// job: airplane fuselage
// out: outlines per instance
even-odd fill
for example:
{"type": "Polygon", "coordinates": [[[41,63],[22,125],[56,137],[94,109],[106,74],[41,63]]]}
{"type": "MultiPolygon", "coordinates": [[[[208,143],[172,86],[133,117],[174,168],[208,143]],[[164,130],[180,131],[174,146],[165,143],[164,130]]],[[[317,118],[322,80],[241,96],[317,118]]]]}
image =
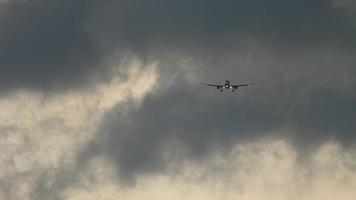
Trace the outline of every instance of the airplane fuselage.
{"type": "Polygon", "coordinates": [[[224,86],[223,84],[224,89],[228,89],[232,88],[230,84],[230,81],[228,80],[226,80],[224,86]]]}

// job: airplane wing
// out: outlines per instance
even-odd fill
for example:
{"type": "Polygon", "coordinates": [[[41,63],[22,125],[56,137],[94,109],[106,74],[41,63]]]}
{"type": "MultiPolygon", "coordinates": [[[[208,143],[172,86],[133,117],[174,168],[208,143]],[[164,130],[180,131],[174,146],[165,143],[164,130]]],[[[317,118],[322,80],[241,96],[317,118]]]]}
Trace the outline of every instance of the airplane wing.
{"type": "Polygon", "coordinates": [[[231,85],[232,88],[237,89],[238,87],[249,86],[254,84],[237,84],[235,85],[231,85]]]}
{"type": "Polygon", "coordinates": [[[202,83],[201,84],[208,86],[217,87],[219,89],[223,87],[223,85],[212,84],[202,83]]]}

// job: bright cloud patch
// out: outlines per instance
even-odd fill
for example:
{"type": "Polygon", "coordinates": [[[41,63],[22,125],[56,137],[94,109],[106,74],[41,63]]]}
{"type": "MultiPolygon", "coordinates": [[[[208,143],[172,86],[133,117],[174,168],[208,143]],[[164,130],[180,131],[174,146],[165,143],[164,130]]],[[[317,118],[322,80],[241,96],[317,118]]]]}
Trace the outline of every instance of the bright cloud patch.
{"type": "Polygon", "coordinates": [[[124,187],[114,178],[115,171],[111,164],[102,160],[93,161],[88,169],[75,186],[66,190],[62,195],[63,199],[73,200],[86,199],[128,199],[132,200],[147,199],[173,199],[210,200],[217,199],[268,200],[298,199],[307,200],[325,199],[330,200],[336,199],[350,200],[354,199],[356,188],[356,178],[355,163],[352,152],[348,152],[341,148],[338,144],[331,142],[322,145],[320,149],[311,155],[306,162],[299,162],[296,151],[285,140],[268,139],[237,145],[227,158],[218,152],[214,152],[206,162],[185,161],[180,165],[185,166],[180,172],[172,171],[166,174],[161,174],[142,176],[135,187],[124,187]]]}
{"type": "Polygon", "coordinates": [[[71,169],[75,164],[75,157],[78,150],[92,138],[96,132],[96,128],[104,113],[114,106],[129,100],[138,104],[143,96],[150,90],[155,82],[157,75],[155,71],[155,62],[143,70],[144,65],[138,60],[133,58],[127,62],[113,68],[113,73],[123,65],[128,65],[128,70],[126,72],[128,79],[124,81],[114,78],[112,80],[94,86],[89,90],[78,92],[73,91],[62,94],[47,96],[42,94],[29,91],[16,91],[9,95],[0,99],[0,135],[1,139],[0,144],[1,153],[0,158],[0,182],[2,190],[0,192],[4,197],[4,199],[29,199],[36,187],[39,178],[45,175],[50,179],[45,180],[46,184],[51,184],[51,178],[53,174],[60,173],[61,169],[71,169]]]}

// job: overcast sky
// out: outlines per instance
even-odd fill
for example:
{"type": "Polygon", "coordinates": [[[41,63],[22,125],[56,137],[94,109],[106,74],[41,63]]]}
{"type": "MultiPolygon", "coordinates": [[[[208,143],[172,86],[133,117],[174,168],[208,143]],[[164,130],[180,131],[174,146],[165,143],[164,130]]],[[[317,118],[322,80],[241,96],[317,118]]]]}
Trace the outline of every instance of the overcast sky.
{"type": "Polygon", "coordinates": [[[257,200],[300,199],[307,200],[330,199],[352,200],[356,194],[356,3],[352,0],[151,0],[109,0],[105,1],[83,0],[0,0],[0,199],[42,200],[113,199],[236,199],[257,200]],[[203,86],[200,82],[219,84],[229,78],[233,84],[254,82],[254,86],[239,88],[236,92],[226,91],[222,93],[215,88],[203,86]]]}

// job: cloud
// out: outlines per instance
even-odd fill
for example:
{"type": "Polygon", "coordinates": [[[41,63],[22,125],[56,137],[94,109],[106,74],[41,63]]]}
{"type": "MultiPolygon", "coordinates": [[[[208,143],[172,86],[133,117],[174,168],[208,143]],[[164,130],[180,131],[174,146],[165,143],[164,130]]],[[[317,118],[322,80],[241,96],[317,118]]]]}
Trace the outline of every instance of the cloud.
{"type": "Polygon", "coordinates": [[[337,193],[347,199],[353,194],[346,188],[354,188],[354,159],[351,155],[354,140],[355,98],[355,31],[353,18],[345,0],[341,5],[334,1],[245,1],[159,1],[124,0],[116,1],[54,1],[34,0],[26,1],[12,0],[0,5],[0,93],[0,112],[1,149],[0,196],[9,199],[73,199],[104,195],[103,198],[120,197],[133,199],[158,194],[150,193],[178,176],[177,181],[166,187],[167,195],[181,197],[180,190],[187,191],[185,198],[230,198],[239,197],[243,199],[286,198],[316,199],[333,197],[337,193]],[[199,81],[219,83],[227,78],[240,83],[253,82],[253,86],[239,89],[236,93],[219,93],[216,89],[202,86],[199,81]],[[211,192],[211,180],[205,177],[216,173],[220,175],[215,180],[218,184],[216,193],[211,192]],[[270,141],[251,143],[273,137],[270,141]],[[234,176],[231,181],[220,177],[234,176]],[[256,165],[259,170],[249,172],[256,165]],[[315,180],[307,179],[310,173],[315,180]],[[305,196],[300,196],[300,191],[306,192],[305,196]],[[332,160],[331,154],[339,160],[332,160]],[[228,163],[226,167],[218,162],[228,163]],[[240,190],[230,189],[230,185],[240,190]],[[206,184],[200,180],[209,180],[206,184]]]}
{"type": "MultiPolygon", "coordinates": [[[[108,111],[98,129],[99,135],[84,152],[96,152],[115,161],[121,178],[129,184],[133,184],[136,177],[146,173],[153,173],[166,170],[166,162],[164,158],[162,147],[172,139],[176,139],[184,143],[189,153],[185,156],[197,159],[203,158],[217,147],[223,146],[228,151],[234,143],[272,135],[277,131],[282,138],[290,139],[297,149],[301,157],[318,149],[321,144],[332,139],[340,141],[342,145],[350,145],[355,140],[354,133],[355,127],[353,120],[356,115],[353,108],[355,99],[354,88],[355,79],[347,74],[355,72],[348,66],[355,61],[347,54],[339,58],[325,56],[331,53],[320,49],[315,52],[301,52],[288,58],[281,58],[272,48],[267,46],[263,49],[269,52],[264,55],[255,49],[251,50],[251,54],[260,54],[250,61],[249,56],[233,58],[229,56],[216,56],[216,63],[211,64],[211,57],[204,58],[200,57],[188,59],[184,57],[167,56],[157,65],[160,73],[157,87],[145,97],[140,107],[131,107],[129,103],[127,108],[119,107],[108,111]],[[238,65],[234,68],[230,68],[231,74],[238,74],[242,77],[250,77],[255,82],[254,86],[239,89],[236,93],[221,93],[214,88],[209,88],[200,84],[198,80],[203,77],[209,77],[213,80],[215,70],[227,68],[230,63],[248,62],[248,65],[238,65]],[[215,68],[214,64],[229,63],[218,69],[215,68]],[[334,66],[341,66],[337,70],[333,70],[334,66]],[[169,68],[164,68],[169,64],[174,65],[169,68]],[[342,63],[351,58],[350,62],[342,63]]],[[[89,158],[88,153],[84,153],[84,157],[89,158]]],[[[231,80],[240,80],[236,78],[231,80]]]]}
{"type": "Polygon", "coordinates": [[[191,1],[128,1],[124,0],[100,2],[92,1],[49,1],[40,0],[24,1],[12,0],[2,6],[0,14],[0,25],[1,43],[0,52],[3,57],[0,62],[1,82],[1,91],[9,91],[19,88],[35,89],[42,91],[50,91],[67,90],[73,88],[84,88],[94,82],[106,80],[110,74],[110,69],[106,68],[105,61],[114,54],[121,54],[131,51],[145,59],[167,52],[184,52],[193,56],[198,52],[205,52],[211,50],[224,53],[235,52],[237,46],[252,38],[259,43],[271,43],[283,51],[287,50],[302,49],[324,44],[335,44],[350,48],[354,47],[354,30],[346,15],[329,2],[320,0],[295,2],[277,0],[266,2],[256,0],[252,1],[224,1],[220,2],[195,0],[191,1]]]}
{"type": "MultiPolygon", "coordinates": [[[[106,83],[98,84],[90,90],[79,92],[69,92],[49,96],[25,90],[14,92],[0,100],[0,127],[1,139],[0,146],[2,153],[0,157],[0,180],[1,194],[7,199],[55,199],[59,197],[63,189],[76,180],[77,172],[75,168],[81,164],[76,162],[77,153],[96,135],[97,125],[106,111],[128,100],[138,105],[146,92],[150,90],[156,79],[154,63],[143,68],[143,64],[132,56],[127,63],[121,63],[125,65],[131,65],[126,73],[129,80],[123,82],[118,78],[110,80],[106,83]],[[132,88],[131,83],[134,79],[137,84],[138,88],[132,88]]],[[[112,70],[123,69],[119,64],[112,70]]]]}
{"type": "Polygon", "coordinates": [[[204,43],[227,46],[232,40],[239,41],[243,40],[243,34],[252,34],[267,39],[280,39],[281,41],[296,45],[301,42],[303,46],[308,42],[317,42],[319,35],[323,39],[333,35],[342,35],[352,38],[352,29],[350,29],[342,16],[339,16],[337,12],[329,2],[317,0],[313,1],[299,1],[297,2],[277,0],[266,2],[256,0],[252,1],[222,1],[218,3],[214,1],[202,1],[198,0],[190,1],[148,1],[118,1],[109,6],[112,8],[104,15],[100,22],[107,22],[105,23],[100,23],[98,31],[115,41],[116,37],[119,41],[123,37],[131,46],[145,47],[153,45],[156,43],[168,42],[168,45],[175,44],[177,45],[182,44],[188,46],[189,43],[193,43],[192,46],[200,45],[205,46],[204,43]]]}
{"type": "Polygon", "coordinates": [[[87,77],[94,71],[99,72],[96,67],[100,64],[100,54],[98,50],[99,46],[92,41],[85,28],[85,21],[90,9],[90,2],[86,1],[48,1],[39,0],[29,1],[20,1],[14,0],[2,5],[0,13],[0,40],[1,44],[0,51],[2,58],[0,62],[1,78],[1,91],[7,91],[20,88],[47,90],[61,89],[86,83],[91,79],[87,77]]]}
{"type": "Polygon", "coordinates": [[[114,198],[133,199],[187,199],[252,199],[256,200],[277,199],[297,199],[310,200],[323,198],[328,199],[340,198],[346,200],[353,199],[355,186],[355,170],[351,166],[355,165],[352,151],[346,151],[335,142],[327,142],[311,155],[307,164],[299,164],[297,157],[297,152],[286,140],[264,138],[260,140],[252,141],[234,146],[233,150],[227,155],[218,151],[213,151],[209,158],[202,163],[194,160],[183,160],[179,164],[183,166],[179,172],[175,170],[174,165],[169,172],[162,174],[140,176],[135,187],[129,188],[121,186],[112,177],[116,172],[111,163],[104,160],[95,160],[90,165],[90,172],[96,171],[94,178],[89,179],[84,173],[77,185],[67,189],[63,198],[72,200],[85,198],[90,199],[109,199],[114,198]]]}

